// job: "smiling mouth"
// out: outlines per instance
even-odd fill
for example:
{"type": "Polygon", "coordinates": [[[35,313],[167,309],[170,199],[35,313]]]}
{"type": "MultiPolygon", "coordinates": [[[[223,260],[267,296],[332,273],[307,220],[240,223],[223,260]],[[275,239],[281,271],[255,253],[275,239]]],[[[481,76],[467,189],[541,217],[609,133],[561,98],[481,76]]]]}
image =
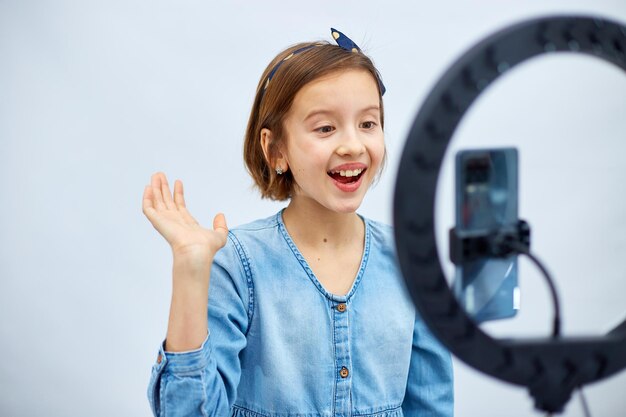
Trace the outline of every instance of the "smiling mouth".
{"type": "Polygon", "coordinates": [[[329,171],[327,174],[336,181],[345,184],[353,183],[358,181],[367,169],[363,167],[363,169],[348,170],[334,171],[329,171]]]}

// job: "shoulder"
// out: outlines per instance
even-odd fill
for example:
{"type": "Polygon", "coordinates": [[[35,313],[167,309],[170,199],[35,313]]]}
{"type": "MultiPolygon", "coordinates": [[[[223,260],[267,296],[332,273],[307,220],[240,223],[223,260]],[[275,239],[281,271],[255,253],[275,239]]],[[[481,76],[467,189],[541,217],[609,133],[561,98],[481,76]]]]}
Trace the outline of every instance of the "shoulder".
{"type": "Polygon", "coordinates": [[[369,231],[369,236],[371,240],[370,245],[371,247],[389,254],[395,256],[395,240],[393,227],[385,223],[362,217],[367,226],[369,231]]]}
{"type": "Polygon", "coordinates": [[[279,222],[279,218],[281,211],[268,217],[258,219],[248,223],[234,227],[235,228],[230,229],[231,232],[238,235],[243,234],[249,233],[262,232],[269,229],[274,229],[278,226],[279,222]]]}
{"type": "MultiPolygon", "coordinates": [[[[277,234],[278,222],[276,215],[231,228],[229,232],[225,246],[218,251],[213,260],[213,267],[211,271],[211,287],[235,288],[241,299],[248,300],[248,310],[250,318],[253,310],[254,296],[254,284],[253,280],[255,268],[252,259],[258,259],[264,252],[264,248],[271,247],[276,238],[271,236],[277,234]]],[[[213,292],[214,294],[227,293],[223,290],[213,292]]]]}
{"type": "Polygon", "coordinates": [[[216,254],[216,261],[227,261],[239,263],[245,271],[251,259],[264,252],[265,248],[272,247],[280,236],[280,222],[278,216],[280,216],[280,212],[274,215],[231,228],[228,234],[228,238],[225,247],[216,254]]]}
{"type": "Polygon", "coordinates": [[[372,232],[377,234],[384,238],[389,240],[393,240],[393,227],[388,224],[368,218],[362,217],[363,219],[370,228],[372,232]]]}
{"type": "Polygon", "coordinates": [[[245,250],[244,248],[255,251],[259,247],[270,245],[280,236],[280,218],[281,212],[278,213],[268,217],[260,219],[241,225],[235,227],[229,230],[229,242],[236,247],[241,247],[241,250],[245,250]]]}

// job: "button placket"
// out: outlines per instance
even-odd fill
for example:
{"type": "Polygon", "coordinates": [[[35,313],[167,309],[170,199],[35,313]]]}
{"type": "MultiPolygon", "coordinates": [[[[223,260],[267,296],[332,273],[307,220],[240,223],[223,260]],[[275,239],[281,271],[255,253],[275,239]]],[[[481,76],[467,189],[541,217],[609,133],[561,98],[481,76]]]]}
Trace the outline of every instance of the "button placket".
{"type": "Polygon", "coordinates": [[[336,385],[334,403],[335,416],[347,417],[351,416],[352,411],[351,402],[351,382],[352,378],[350,376],[351,360],[349,338],[349,316],[347,303],[340,302],[334,305],[333,312],[334,341],[335,347],[335,362],[337,367],[336,374],[336,385]]]}

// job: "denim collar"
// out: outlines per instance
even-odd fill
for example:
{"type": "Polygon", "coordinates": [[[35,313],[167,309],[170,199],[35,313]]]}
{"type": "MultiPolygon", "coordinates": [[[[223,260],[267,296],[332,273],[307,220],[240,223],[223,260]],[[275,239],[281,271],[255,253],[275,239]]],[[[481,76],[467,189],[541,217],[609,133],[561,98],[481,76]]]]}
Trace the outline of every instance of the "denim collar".
{"type": "Polygon", "coordinates": [[[317,278],[304,257],[297,247],[286,229],[283,219],[284,208],[276,214],[276,221],[280,231],[289,247],[291,248],[292,252],[303,268],[312,282],[325,297],[334,302],[348,302],[357,289],[365,270],[369,256],[370,246],[370,228],[369,221],[362,216],[357,214],[363,222],[365,227],[365,239],[363,252],[359,269],[356,277],[349,292],[345,295],[339,295],[328,292],[317,278]]]}

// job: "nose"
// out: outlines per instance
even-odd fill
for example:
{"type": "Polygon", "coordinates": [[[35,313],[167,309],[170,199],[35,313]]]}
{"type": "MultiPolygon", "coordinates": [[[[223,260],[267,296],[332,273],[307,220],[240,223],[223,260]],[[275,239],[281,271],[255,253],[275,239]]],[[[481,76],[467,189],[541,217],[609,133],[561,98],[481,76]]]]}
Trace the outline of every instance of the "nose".
{"type": "Polygon", "coordinates": [[[360,155],[365,152],[365,146],[363,142],[359,137],[359,133],[354,129],[349,129],[344,132],[340,139],[340,142],[336,150],[336,153],[341,156],[351,156],[360,155]]]}

